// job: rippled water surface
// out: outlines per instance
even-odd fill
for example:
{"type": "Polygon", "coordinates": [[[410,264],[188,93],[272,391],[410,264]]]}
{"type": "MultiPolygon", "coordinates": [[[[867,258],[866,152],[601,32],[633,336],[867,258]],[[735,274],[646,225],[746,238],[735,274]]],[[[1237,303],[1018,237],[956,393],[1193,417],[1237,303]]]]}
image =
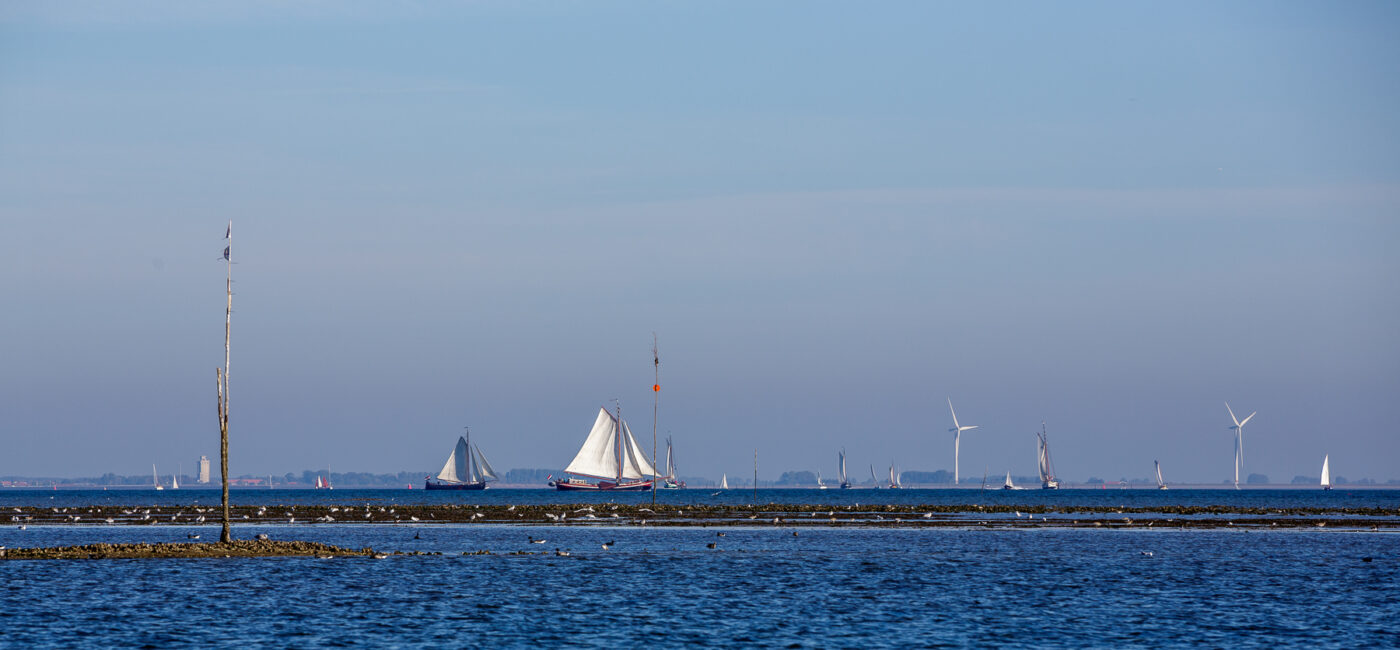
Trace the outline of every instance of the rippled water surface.
{"type": "MultiPolygon", "coordinates": [[[[300,539],[385,550],[439,552],[443,555],[395,556],[383,560],[307,558],[0,562],[0,645],[64,647],[262,645],[277,647],[370,646],[795,646],[808,647],[927,646],[1124,647],[1265,645],[1400,646],[1400,536],[1387,533],[1319,531],[841,529],[727,528],[722,538],[711,528],[600,528],[443,525],[439,526],[334,525],[236,527],[239,537],[267,531],[275,539],[300,539]],[[493,555],[460,555],[482,549],[493,555]]],[[[195,530],[211,537],[214,527],[7,526],[0,530],[0,544],[10,547],[107,541],[182,541],[195,530]]]]}

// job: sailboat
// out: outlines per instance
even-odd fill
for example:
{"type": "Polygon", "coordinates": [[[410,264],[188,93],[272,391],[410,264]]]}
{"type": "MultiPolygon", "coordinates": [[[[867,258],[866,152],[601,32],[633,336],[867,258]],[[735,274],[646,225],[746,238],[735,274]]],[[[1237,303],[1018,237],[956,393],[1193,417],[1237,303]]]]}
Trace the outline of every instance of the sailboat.
{"type": "Polygon", "coordinates": [[[175,490],[179,489],[177,478],[178,474],[176,475],[172,475],[172,481],[171,490],[175,490]]]}
{"type": "Polygon", "coordinates": [[[1329,456],[1325,454],[1320,481],[1321,487],[1325,490],[1332,490],[1329,467],[1329,456]]]}
{"type": "Polygon", "coordinates": [[[629,490],[636,491],[652,489],[653,481],[647,478],[660,475],[620,415],[619,407],[614,415],[601,408],[592,429],[577,455],[565,469],[566,473],[573,475],[563,480],[548,482],[558,490],[629,490]]]}
{"type": "Polygon", "coordinates": [[[851,487],[851,483],[849,482],[846,470],[846,455],[843,448],[839,453],[839,483],[838,487],[841,489],[848,489],[851,487]]]}
{"type": "Polygon", "coordinates": [[[658,487],[662,489],[680,489],[686,487],[685,483],[677,478],[673,460],[672,438],[668,435],[667,442],[667,446],[665,472],[662,482],[658,487]]]}
{"type": "Polygon", "coordinates": [[[436,477],[436,483],[431,476],[425,479],[425,490],[483,490],[487,488],[487,482],[499,480],[493,469],[480,451],[479,447],[469,443],[470,432],[468,427],[465,438],[461,435],[443,467],[436,477]]]}
{"type": "Polygon", "coordinates": [[[825,485],[822,479],[819,470],[816,478],[817,488],[823,490],[828,489],[828,486],[825,485]]]}
{"type": "Polygon", "coordinates": [[[892,463],[889,469],[889,489],[896,489],[903,488],[899,481],[899,476],[896,472],[892,463]]]}
{"type": "Polygon", "coordinates": [[[1045,423],[1042,421],[1042,432],[1037,434],[1038,448],[1038,463],[1041,485],[1042,489],[1059,489],[1059,483],[1054,474],[1053,467],[1048,449],[1048,440],[1045,431],[1045,423]]]}
{"type": "Polygon", "coordinates": [[[164,490],[163,486],[159,484],[158,475],[156,471],[156,467],[153,463],[153,481],[154,489],[158,491],[164,490]]]}
{"type": "Polygon", "coordinates": [[[1009,470],[1006,475],[1004,484],[1002,487],[1003,490],[1016,490],[1021,489],[1014,485],[1011,478],[1009,470]]]}
{"type": "Polygon", "coordinates": [[[1164,490],[1168,489],[1164,482],[1161,474],[1160,465],[1158,461],[1154,460],[1155,471],[1156,475],[1156,479],[1159,490],[1164,490]]]}
{"type": "Polygon", "coordinates": [[[726,490],[730,489],[727,480],[727,475],[722,473],[722,479],[719,488],[722,490],[726,490]]]}
{"type": "Polygon", "coordinates": [[[880,485],[875,473],[873,469],[873,463],[870,467],[870,472],[872,477],[872,481],[874,485],[874,489],[879,489],[880,485]]]}

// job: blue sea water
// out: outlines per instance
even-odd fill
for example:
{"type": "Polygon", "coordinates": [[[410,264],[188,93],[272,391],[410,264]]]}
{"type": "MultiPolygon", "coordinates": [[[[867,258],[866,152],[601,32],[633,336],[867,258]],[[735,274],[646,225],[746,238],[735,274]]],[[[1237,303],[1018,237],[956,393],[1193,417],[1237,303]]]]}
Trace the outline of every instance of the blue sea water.
{"type": "MultiPolygon", "coordinates": [[[[372,560],[299,558],[0,562],[0,647],[166,647],[260,645],[277,647],[540,646],[590,647],[657,646],[929,647],[934,646],[1051,647],[1273,646],[1400,647],[1400,535],[1384,532],[1315,530],[850,529],[768,526],[725,528],[644,528],[519,526],[318,524],[235,526],[236,536],[319,541],[342,546],[443,553],[372,560]],[[483,549],[493,555],[461,555],[483,549]]],[[[192,531],[214,536],[215,526],[7,526],[0,527],[0,544],[8,547],[106,542],[183,541],[192,531]]]]}

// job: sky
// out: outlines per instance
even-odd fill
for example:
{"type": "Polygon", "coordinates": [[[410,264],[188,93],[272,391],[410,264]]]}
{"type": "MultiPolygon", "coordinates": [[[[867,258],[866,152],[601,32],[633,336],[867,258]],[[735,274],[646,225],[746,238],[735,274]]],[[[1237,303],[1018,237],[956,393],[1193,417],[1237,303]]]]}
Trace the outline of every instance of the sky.
{"type": "Polygon", "coordinates": [[[1035,434],[1044,421],[1058,473],[1069,481],[1147,477],[1159,459],[1167,481],[1220,483],[1234,472],[1228,401],[1239,416],[1258,411],[1245,429],[1244,468],[1279,482],[1317,474],[1327,453],[1334,477],[1400,479],[1400,261],[1400,40],[1400,5],[1388,2],[981,3],[719,2],[302,2],[9,2],[0,12],[0,475],[75,477],[184,469],[218,453],[215,369],[223,365],[225,225],[232,221],[234,286],[230,375],[230,473],[436,471],[466,425],[495,468],[563,468],[578,450],[600,407],[614,403],[650,447],[654,332],[661,352],[658,435],[672,435],[682,476],[751,476],[754,451],[765,481],[793,469],[835,474],[838,449],[847,450],[852,468],[953,469],[950,398],[963,425],[962,476],[1035,473],[1035,434]]]}

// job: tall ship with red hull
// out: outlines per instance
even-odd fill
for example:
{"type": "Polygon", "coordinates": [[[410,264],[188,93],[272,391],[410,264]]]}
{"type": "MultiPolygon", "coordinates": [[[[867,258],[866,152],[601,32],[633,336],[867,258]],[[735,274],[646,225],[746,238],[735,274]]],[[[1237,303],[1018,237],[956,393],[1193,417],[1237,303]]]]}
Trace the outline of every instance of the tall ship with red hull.
{"type": "Polygon", "coordinates": [[[565,470],[568,477],[548,483],[560,491],[594,491],[605,490],[638,491],[651,490],[658,471],[631,432],[625,421],[620,418],[620,406],[615,414],[601,408],[593,426],[581,449],[565,470]]]}
{"type": "Polygon", "coordinates": [[[470,434],[469,428],[465,437],[460,437],[453,451],[435,480],[431,477],[425,479],[425,490],[485,490],[488,482],[498,480],[496,475],[478,447],[470,444],[467,438],[470,434]]]}

